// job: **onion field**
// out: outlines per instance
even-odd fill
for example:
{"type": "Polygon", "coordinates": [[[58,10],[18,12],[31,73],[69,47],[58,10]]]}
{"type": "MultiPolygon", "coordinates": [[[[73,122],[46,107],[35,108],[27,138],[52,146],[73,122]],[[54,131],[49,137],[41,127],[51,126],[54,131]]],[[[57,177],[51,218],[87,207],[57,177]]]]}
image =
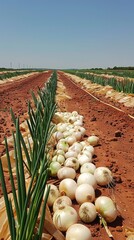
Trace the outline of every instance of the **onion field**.
{"type": "Polygon", "coordinates": [[[107,77],[93,71],[83,70],[73,70],[63,71],[57,70],[37,71],[20,72],[16,75],[26,74],[22,77],[15,78],[15,73],[0,73],[0,88],[0,224],[0,239],[9,240],[37,240],[41,239],[48,240],[106,240],[110,239],[119,240],[130,240],[134,238],[133,198],[134,188],[134,150],[134,82],[132,74],[123,76],[123,80],[113,77],[106,71],[107,77]],[[10,76],[14,78],[10,82],[10,76]]]}

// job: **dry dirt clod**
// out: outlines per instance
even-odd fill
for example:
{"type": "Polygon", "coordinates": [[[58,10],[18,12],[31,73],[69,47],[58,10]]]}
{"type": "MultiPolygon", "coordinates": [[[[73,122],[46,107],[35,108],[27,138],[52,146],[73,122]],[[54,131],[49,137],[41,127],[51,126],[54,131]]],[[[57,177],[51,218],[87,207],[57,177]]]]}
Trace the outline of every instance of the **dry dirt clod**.
{"type": "Polygon", "coordinates": [[[122,180],[120,176],[114,176],[115,182],[118,183],[122,183],[122,180]]]}
{"type": "Polygon", "coordinates": [[[90,120],[92,123],[92,121],[96,121],[96,117],[92,117],[90,120]]]}
{"type": "Polygon", "coordinates": [[[117,130],[115,133],[115,137],[121,137],[123,133],[121,131],[117,130]]]}

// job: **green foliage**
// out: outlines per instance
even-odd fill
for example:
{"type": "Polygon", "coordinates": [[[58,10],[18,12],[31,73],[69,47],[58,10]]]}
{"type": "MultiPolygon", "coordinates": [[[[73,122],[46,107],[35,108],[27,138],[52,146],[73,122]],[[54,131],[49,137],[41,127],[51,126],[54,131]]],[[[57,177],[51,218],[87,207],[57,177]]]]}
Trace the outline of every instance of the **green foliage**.
{"type": "MultiPolygon", "coordinates": [[[[123,78],[125,79],[120,81],[113,77],[111,78],[107,78],[104,76],[98,76],[94,74],[91,74],[91,72],[96,73],[98,74],[98,70],[97,73],[95,69],[95,71],[90,71],[89,73],[87,72],[83,72],[80,70],[67,70],[69,71],[65,71],[67,72],[78,76],[82,78],[85,78],[91,81],[91,82],[99,84],[103,86],[109,85],[111,86],[117,91],[121,92],[121,91],[125,93],[132,93],[133,95],[134,91],[134,81],[127,78],[123,78]]],[[[102,74],[102,71],[101,72],[102,74]]]]}
{"type": "Polygon", "coordinates": [[[13,77],[26,74],[33,72],[35,71],[31,70],[24,70],[22,71],[15,71],[13,72],[9,71],[5,73],[0,74],[0,80],[1,80],[13,77]]]}

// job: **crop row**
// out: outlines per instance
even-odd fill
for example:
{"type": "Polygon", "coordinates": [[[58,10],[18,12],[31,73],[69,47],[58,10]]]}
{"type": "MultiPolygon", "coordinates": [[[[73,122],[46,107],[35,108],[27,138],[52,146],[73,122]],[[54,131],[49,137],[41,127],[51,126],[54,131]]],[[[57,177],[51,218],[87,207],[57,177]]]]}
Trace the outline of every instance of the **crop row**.
{"type": "Polygon", "coordinates": [[[72,70],[68,70],[70,71],[65,71],[71,74],[73,74],[80,77],[80,78],[84,78],[91,81],[92,83],[96,83],[101,85],[104,86],[109,85],[113,87],[116,91],[127,93],[132,93],[133,95],[134,91],[134,81],[130,81],[130,80],[126,78],[122,81],[120,81],[113,77],[114,78],[107,78],[103,76],[98,76],[91,73],[84,73],[80,71],[76,70],[78,71],[72,70]]]}
{"type": "Polygon", "coordinates": [[[85,73],[86,72],[98,74],[105,74],[112,75],[120,77],[129,78],[134,78],[134,68],[130,69],[132,68],[128,69],[122,69],[124,68],[120,69],[121,68],[117,69],[119,68],[115,69],[117,68],[112,69],[108,68],[110,69],[102,69],[98,68],[100,69],[80,69],[82,70],[80,71],[85,73]]]}
{"type": "Polygon", "coordinates": [[[26,74],[33,72],[33,69],[32,71],[30,70],[26,71],[16,71],[12,72],[8,71],[8,72],[0,74],[0,80],[4,80],[5,79],[14,77],[26,74]]]}

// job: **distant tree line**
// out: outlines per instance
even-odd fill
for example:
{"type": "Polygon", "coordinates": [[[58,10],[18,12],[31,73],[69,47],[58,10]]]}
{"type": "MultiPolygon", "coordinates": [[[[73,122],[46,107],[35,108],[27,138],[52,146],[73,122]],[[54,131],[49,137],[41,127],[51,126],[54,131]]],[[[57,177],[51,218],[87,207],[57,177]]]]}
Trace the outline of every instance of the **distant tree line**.
{"type": "Polygon", "coordinates": [[[134,66],[123,67],[119,67],[115,66],[112,68],[107,68],[111,70],[111,69],[116,70],[134,70],[134,66]]]}
{"type": "Polygon", "coordinates": [[[6,68],[2,67],[1,69],[0,67],[0,71],[7,71],[8,70],[9,71],[14,69],[10,68],[6,68]]]}
{"type": "MultiPolygon", "coordinates": [[[[114,68],[109,67],[106,69],[105,70],[130,70],[134,70],[134,67],[133,66],[123,67],[119,66],[121,67],[117,66],[112,67],[114,68]]],[[[105,69],[101,68],[92,68],[89,70],[103,70],[105,69]]]]}

